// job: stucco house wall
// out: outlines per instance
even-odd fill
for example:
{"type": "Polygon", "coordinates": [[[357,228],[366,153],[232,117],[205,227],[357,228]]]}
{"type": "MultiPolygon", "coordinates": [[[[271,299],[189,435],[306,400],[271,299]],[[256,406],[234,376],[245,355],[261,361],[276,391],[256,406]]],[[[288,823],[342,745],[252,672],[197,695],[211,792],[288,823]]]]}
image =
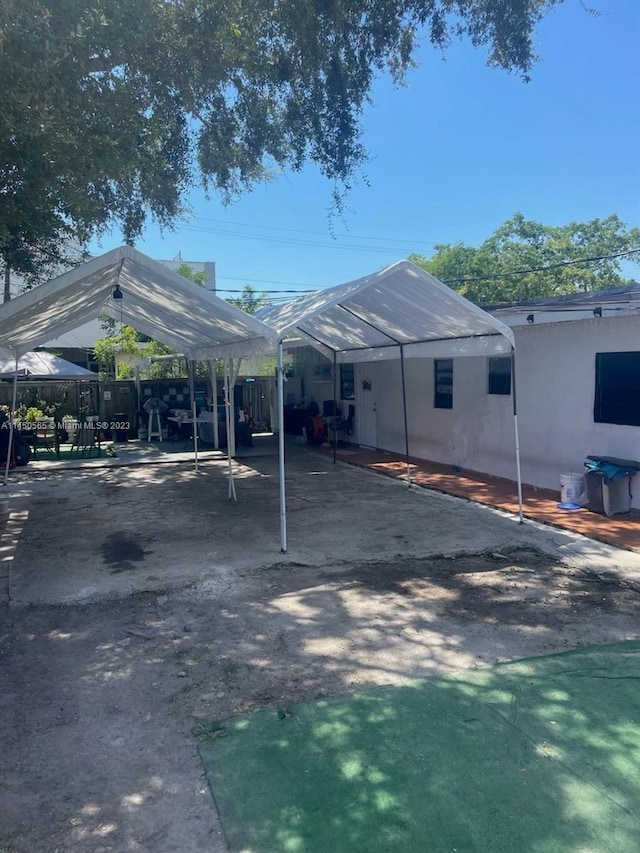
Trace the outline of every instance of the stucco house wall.
{"type": "MultiPolygon", "coordinates": [[[[560,473],[583,471],[585,456],[599,454],[640,460],[640,427],[595,423],[593,414],[595,385],[595,362],[596,352],[640,351],[640,317],[624,316],[515,326],[518,405],[523,482],[559,490],[560,473]]],[[[515,479],[512,397],[487,394],[488,363],[486,357],[453,359],[453,409],[434,409],[434,367],[432,359],[406,359],[407,405],[410,455],[515,479]]],[[[400,363],[396,360],[366,365],[366,371],[373,384],[377,413],[377,447],[404,453],[400,363]]],[[[640,508],[640,474],[632,481],[633,505],[640,508]]]]}

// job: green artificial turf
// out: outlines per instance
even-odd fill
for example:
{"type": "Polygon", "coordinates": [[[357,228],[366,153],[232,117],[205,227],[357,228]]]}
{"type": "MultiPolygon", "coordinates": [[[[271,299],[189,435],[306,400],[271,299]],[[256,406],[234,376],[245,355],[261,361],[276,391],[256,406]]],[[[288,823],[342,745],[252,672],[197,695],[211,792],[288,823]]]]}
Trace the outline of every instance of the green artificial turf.
{"type": "Polygon", "coordinates": [[[72,448],[71,445],[61,445],[59,452],[59,459],[54,449],[50,452],[42,448],[38,449],[36,455],[31,458],[35,461],[61,461],[104,458],[115,455],[115,453],[107,453],[105,448],[96,448],[81,450],[76,448],[72,448]]]}
{"type": "Polygon", "coordinates": [[[421,680],[407,686],[389,687],[244,715],[197,728],[198,746],[230,850],[245,853],[445,853],[526,853],[637,853],[640,848],[640,641],[631,641],[421,680]]]}

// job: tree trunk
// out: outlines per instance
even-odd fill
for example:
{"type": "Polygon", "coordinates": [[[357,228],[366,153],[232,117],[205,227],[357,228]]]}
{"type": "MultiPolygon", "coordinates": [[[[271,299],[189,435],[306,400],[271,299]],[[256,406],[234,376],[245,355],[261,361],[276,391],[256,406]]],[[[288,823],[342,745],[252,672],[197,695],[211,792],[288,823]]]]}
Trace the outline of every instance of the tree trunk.
{"type": "Polygon", "coordinates": [[[10,285],[10,268],[9,264],[5,264],[4,277],[4,297],[3,302],[5,303],[9,302],[11,298],[10,285]]]}

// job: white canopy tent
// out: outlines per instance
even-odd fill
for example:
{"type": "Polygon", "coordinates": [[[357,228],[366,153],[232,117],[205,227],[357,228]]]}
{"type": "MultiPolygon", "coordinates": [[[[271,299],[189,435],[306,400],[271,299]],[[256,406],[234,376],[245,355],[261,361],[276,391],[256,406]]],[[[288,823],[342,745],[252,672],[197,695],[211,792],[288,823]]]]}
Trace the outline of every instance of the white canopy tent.
{"type": "Polygon", "coordinates": [[[260,321],[144,255],[132,247],[122,246],[87,262],[52,280],[0,306],[0,354],[15,358],[101,315],[108,316],[181,351],[191,360],[206,360],[210,358],[234,358],[274,351],[274,333],[260,321]]]}
{"type": "MultiPolygon", "coordinates": [[[[226,359],[228,366],[233,359],[256,354],[273,353],[278,335],[263,323],[129,246],[122,246],[89,261],[1,306],[0,311],[0,355],[14,360],[14,413],[19,358],[27,352],[102,315],[110,317],[179,350],[192,362],[196,360],[226,359]]],[[[8,452],[5,482],[8,474],[10,452],[8,452]]],[[[192,400],[193,413],[195,418],[195,400],[192,400]]]]}
{"type": "MultiPolygon", "coordinates": [[[[94,372],[45,351],[27,352],[18,359],[17,370],[18,378],[34,382],[41,381],[98,381],[98,375],[94,372]]],[[[16,372],[16,366],[15,359],[6,359],[0,359],[0,379],[13,379],[16,372]]]]}
{"type": "MultiPolygon", "coordinates": [[[[414,357],[446,358],[479,355],[510,355],[512,360],[512,378],[516,465],[520,521],[523,520],[515,377],[515,340],[510,328],[461,296],[411,262],[404,260],[371,275],[306,296],[281,306],[262,309],[257,316],[275,330],[279,335],[278,359],[280,424],[284,423],[284,403],[282,369],[285,337],[295,335],[333,360],[335,388],[336,364],[369,361],[396,358],[400,359],[408,483],[410,478],[404,359],[414,357]]],[[[281,428],[281,483],[280,498],[282,551],[286,550],[286,506],[284,464],[284,436],[281,428]]]]}

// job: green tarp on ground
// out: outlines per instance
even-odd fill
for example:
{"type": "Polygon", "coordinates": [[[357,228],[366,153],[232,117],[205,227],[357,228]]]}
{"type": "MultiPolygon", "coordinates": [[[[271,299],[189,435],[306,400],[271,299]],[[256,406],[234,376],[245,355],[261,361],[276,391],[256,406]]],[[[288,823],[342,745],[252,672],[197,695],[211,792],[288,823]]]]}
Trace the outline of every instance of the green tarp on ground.
{"type": "Polygon", "coordinates": [[[256,853],[287,851],[294,853],[464,853],[526,853],[637,853],[640,849],[640,641],[631,641],[422,680],[407,686],[384,688],[244,715],[199,728],[199,749],[231,852],[256,853]]]}
{"type": "Polygon", "coordinates": [[[34,456],[32,457],[34,461],[62,461],[103,458],[116,455],[115,452],[109,452],[103,448],[93,448],[84,450],[76,449],[66,445],[61,446],[58,454],[52,449],[49,451],[43,448],[39,448],[34,456]]]}

